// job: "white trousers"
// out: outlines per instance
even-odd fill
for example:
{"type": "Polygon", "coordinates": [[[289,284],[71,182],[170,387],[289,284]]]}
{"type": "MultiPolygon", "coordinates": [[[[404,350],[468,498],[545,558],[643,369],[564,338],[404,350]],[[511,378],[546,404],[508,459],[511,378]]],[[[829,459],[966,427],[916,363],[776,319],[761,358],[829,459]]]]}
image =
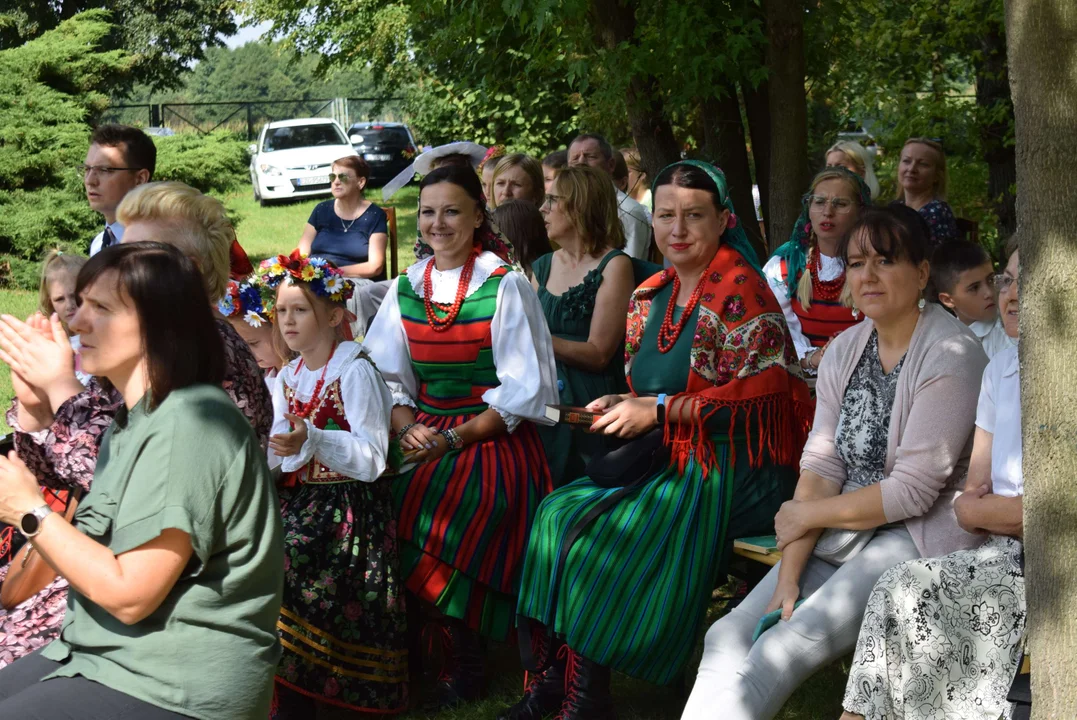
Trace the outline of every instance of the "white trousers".
{"type": "Polygon", "coordinates": [[[854,649],[869,596],[878,578],[888,569],[901,562],[920,557],[916,547],[904,525],[880,529],[862,551],[839,567],[814,557],[810,558],[800,578],[801,596],[807,598],[788,621],[780,621],[752,644],[752,635],[775,591],[780,564],[772,569],[735,609],[715,623],[707,632],[703,657],[695,684],[681,720],[767,720],[774,717],[797,687],[815,672],[854,649]]]}

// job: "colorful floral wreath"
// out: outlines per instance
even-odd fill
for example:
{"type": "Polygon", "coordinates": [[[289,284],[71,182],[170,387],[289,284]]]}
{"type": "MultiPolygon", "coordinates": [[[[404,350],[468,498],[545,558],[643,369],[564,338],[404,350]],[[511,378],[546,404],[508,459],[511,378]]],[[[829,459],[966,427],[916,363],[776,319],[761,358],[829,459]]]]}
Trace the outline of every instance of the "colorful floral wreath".
{"type": "Polygon", "coordinates": [[[335,302],[344,303],[352,297],[354,286],[334,264],[320,257],[302,256],[297,248],[288,256],[282,255],[262,261],[258,273],[265,284],[275,292],[286,279],[291,284],[298,282],[306,283],[314,294],[335,302]]]}
{"type": "Polygon", "coordinates": [[[218,302],[217,308],[221,315],[227,318],[239,318],[248,323],[251,327],[258,328],[267,323],[273,323],[275,319],[275,311],[276,291],[265,284],[257,273],[242,282],[230,280],[223,296],[218,302]]]}

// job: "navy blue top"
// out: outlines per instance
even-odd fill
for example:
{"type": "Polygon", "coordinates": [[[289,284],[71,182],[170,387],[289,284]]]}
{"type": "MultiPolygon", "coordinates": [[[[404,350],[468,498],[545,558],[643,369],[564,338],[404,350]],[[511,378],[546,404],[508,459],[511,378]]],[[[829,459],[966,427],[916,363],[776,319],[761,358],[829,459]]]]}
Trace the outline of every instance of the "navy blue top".
{"type": "MultiPolygon", "coordinates": [[[[317,231],[311,247],[311,256],[320,257],[333,263],[339,267],[368,261],[370,238],[374,233],[388,233],[386,211],[373,203],[354,222],[342,220],[334,211],[334,200],[330,199],[320,203],[313,210],[308,221],[317,231]]],[[[381,274],[370,279],[377,280],[386,280],[384,266],[381,274]]]]}

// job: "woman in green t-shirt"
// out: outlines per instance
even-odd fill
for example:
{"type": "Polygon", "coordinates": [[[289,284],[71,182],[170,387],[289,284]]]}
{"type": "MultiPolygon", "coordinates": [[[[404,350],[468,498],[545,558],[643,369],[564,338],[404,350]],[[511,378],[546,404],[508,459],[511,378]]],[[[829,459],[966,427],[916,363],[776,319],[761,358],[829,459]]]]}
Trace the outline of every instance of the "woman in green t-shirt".
{"type": "MultiPolygon", "coordinates": [[[[92,258],[79,274],[76,291],[81,304],[71,324],[82,335],[82,369],[110,382],[125,400],[103,439],[92,485],[70,524],[46,505],[34,476],[14,454],[0,460],[0,520],[18,527],[33,547],[70,585],[67,613],[59,639],[0,671],[0,717],[161,718],[262,719],[268,716],[274,671],[280,652],[276,631],[283,576],[283,545],[276,493],[260,446],[248,421],[220,387],[226,360],[197,265],[170,245],[146,242],[115,245],[92,258]]],[[[18,385],[20,372],[43,358],[4,355],[18,385]]]]}

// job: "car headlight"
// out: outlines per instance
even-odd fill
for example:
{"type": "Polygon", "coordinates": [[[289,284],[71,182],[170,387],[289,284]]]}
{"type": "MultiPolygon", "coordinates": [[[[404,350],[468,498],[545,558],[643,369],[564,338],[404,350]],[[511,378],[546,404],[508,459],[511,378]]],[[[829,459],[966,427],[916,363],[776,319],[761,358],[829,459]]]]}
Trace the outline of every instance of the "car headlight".
{"type": "Polygon", "coordinates": [[[259,165],[259,169],[260,169],[263,175],[270,176],[278,176],[282,175],[281,170],[272,165],[264,163],[259,165]]]}

